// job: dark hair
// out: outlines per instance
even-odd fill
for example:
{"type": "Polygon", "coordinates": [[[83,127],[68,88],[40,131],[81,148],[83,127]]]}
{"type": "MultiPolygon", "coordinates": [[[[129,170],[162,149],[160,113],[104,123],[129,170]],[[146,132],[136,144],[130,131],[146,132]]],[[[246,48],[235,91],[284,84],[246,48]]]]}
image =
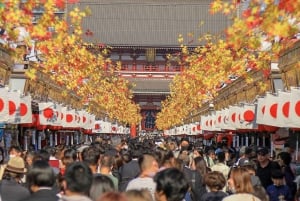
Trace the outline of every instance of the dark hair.
{"type": "Polygon", "coordinates": [[[291,161],[292,161],[292,157],[291,157],[290,153],[286,152],[281,152],[278,154],[278,158],[282,159],[283,163],[287,166],[290,165],[291,161]]]}
{"type": "Polygon", "coordinates": [[[81,154],[83,162],[87,163],[89,165],[97,165],[98,163],[98,161],[100,157],[100,150],[94,147],[88,147],[83,150],[81,154]]]}
{"type": "Polygon", "coordinates": [[[115,163],[114,158],[113,156],[106,154],[101,158],[101,166],[111,168],[114,164],[115,163]]]}
{"type": "Polygon", "coordinates": [[[33,161],[42,160],[46,161],[48,162],[50,158],[50,153],[48,151],[44,150],[39,150],[35,155],[33,159],[33,161]]]}
{"type": "Polygon", "coordinates": [[[122,161],[123,163],[127,163],[131,161],[132,159],[132,158],[129,152],[128,151],[122,154],[121,155],[122,161]]]}
{"type": "Polygon", "coordinates": [[[91,187],[89,193],[91,199],[93,200],[97,200],[103,193],[108,192],[115,191],[114,185],[112,181],[109,177],[105,175],[99,175],[101,174],[94,176],[93,179],[91,187]]]}
{"type": "Polygon", "coordinates": [[[1,165],[4,161],[5,157],[4,152],[4,150],[1,146],[0,148],[0,153],[2,156],[2,160],[1,158],[0,163],[1,165]]]}
{"type": "Polygon", "coordinates": [[[225,152],[222,151],[217,153],[217,158],[219,162],[223,163],[225,160],[225,152]]]}
{"type": "Polygon", "coordinates": [[[14,150],[19,153],[23,152],[22,151],[21,147],[16,145],[12,145],[9,149],[9,153],[13,150],[14,150]]]}
{"type": "Polygon", "coordinates": [[[157,184],[156,189],[157,192],[163,192],[167,199],[167,201],[182,201],[186,194],[189,187],[188,181],[187,180],[182,172],[176,168],[168,168],[159,172],[155,175],[154,180],[157,184]]]}
{"type": "Polygon", "coordinates": [[[199,156],[195,158],[194,159],[195,167],[198,172],[199,172],[202,177],[204,177],[207,172],[208,172],[208,167],[207,169],[206,163],[203,157],[199,156]]]}
{"type": "Polygon", "coordinates": [[[55,176],[54,172],[52,168],[48,163],[47,161],[42,160],[38,160],[33,163],[31,168],[30,168],[26,178],[29,188],[30,187],[33,185],[40,187],[52,187],[55,183],[55,176]]]}
{"type": "Polygon", "coordinates": [[[271,174],[271,178],[274,179],[283,179],[284,177],[284,173],[279,169],[275,169],[273,170],[272,170],[271,174]]]}
{"type": "Polygon", "coordinates": [[[67,149],[64,151],[64,155],[62,160],[63,164],[67,166],[68,165],[73,162],[77,160],[77,153],[75,149],[67,149]]]}
{"type": "Polygon", "coordinates": [[[90,168],[85,163],[81,162],[74,162],[67,167],[65,174],[65,180],[67,185],[67,189],[71,191],[72,192],[82,193],[88,195],[90,187],[91,187],[93,176],[90,168]]]}

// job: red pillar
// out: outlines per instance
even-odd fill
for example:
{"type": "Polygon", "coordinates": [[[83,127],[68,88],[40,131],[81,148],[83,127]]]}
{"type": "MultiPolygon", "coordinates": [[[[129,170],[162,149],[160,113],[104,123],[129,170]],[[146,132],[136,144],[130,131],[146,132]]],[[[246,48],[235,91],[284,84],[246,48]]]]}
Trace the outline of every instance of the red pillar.
{"type": "Polygon", "coordinates": [[[136,133],[136,125],[135,124],[131,124],[130,131],[130,136],[131,138],[135,138],[137,134],[136,133]]]}

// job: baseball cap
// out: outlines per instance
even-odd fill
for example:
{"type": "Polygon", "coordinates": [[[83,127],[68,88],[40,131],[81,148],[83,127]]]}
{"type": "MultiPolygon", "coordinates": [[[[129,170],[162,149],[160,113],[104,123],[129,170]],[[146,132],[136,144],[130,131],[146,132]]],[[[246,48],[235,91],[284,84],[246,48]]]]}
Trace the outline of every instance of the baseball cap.
{"type": "Polygon", "coordinates": [[[238,166],[244,166],[242,167],[247,166],[253,166],[254,168],[255,164],[255,163],[247,158],[243,158],[239,160],[238,166]]]}
{"type": "Polygon", "coordinates": [[[260,147],[259,149],[258,147],[257,154],[260,155],[265,155],[269,153],[269,150],[265,147],[260,147]]]}

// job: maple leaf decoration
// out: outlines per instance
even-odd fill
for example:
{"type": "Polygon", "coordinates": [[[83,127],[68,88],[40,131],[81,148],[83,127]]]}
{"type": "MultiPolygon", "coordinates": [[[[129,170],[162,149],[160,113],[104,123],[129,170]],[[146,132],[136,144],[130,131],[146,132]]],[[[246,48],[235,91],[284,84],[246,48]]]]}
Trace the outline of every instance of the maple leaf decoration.
{"type": "Polygon", "coordinates": [[[278,5],[279,9],[282,9],[289,13],[293,13],[295,11],[297,4],[296,2],[295,4],[295,0],[280,0],[279,4],[278,5]]]}

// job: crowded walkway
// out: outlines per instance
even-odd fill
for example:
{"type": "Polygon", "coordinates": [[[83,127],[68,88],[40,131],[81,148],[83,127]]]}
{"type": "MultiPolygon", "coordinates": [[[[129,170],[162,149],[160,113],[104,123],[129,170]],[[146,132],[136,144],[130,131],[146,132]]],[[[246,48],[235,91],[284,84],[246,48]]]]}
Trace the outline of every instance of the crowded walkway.
{"type": "Polygon", "coordinates": [[[15,146],[10,147],[8,156],[2,155],[1,174],[1,201],[8,201],[59,201],[83,200],[90,201],[181,201],[213,201],[224,200],[279,201],[283,200],[290,201],[299,200],[298,185],[295,181],[295,171],[291,164],[293,163],[291,153],[284,149],[271,158],[269,149],[265,147],[259,147],[252,145],[245,147],[233,148],[224,143],[213,143],[209,145],[203,145],[201,141],[190,142],[188,138],[182,137],[181,139],[169,137],[163,139],[158,142],[155,138],[138,137],[134,138],[120,138],[119,144],[113,144],[110,139],[98,137],[94,142],[71,146],[59,145],[55,147],[46,147],[41,150],[28,150],[24,151],[21,147],[15,146]]]}

